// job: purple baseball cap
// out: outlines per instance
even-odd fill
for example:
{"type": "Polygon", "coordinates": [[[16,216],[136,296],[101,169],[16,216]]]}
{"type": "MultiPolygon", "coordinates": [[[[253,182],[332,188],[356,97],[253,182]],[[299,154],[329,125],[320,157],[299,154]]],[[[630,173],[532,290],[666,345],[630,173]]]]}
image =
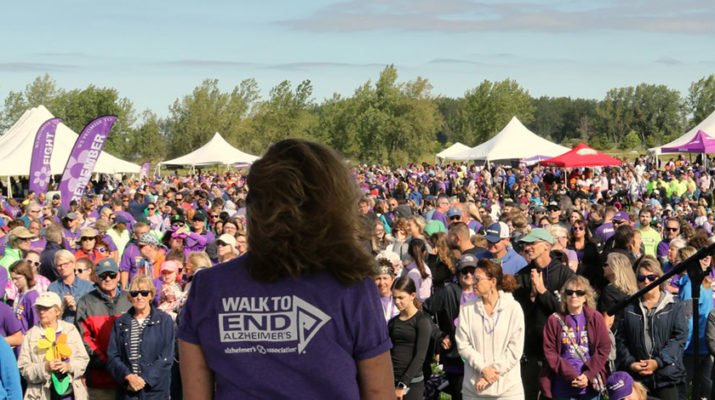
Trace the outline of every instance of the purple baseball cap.
{"type": "Polygon", "coordinates": [[[621,371],[617,371],[609,376],[606,383],[608,394],[610,400],[622,400],[631,394],[633,389],[633,378],[627,372],[621,371]]]}
{"type": "Polygon", "coordinates": [[[613,218],[614,221],[630,221],[630,217],[628,213],[624,211],[618,211],[613,218]]]}

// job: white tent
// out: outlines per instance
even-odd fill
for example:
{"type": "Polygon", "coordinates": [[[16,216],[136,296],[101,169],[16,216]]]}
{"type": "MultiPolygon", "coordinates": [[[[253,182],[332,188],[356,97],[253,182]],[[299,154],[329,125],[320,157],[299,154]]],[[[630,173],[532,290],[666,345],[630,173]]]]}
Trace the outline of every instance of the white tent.
{"type": "Polygon", "coordinates": [[[690,142],[700,129],[701,130],[712,136],[715,136],[715,111],[706,118],[690,130],[678,138],[666,144],[649,149],[649,151],[657,156],[661,154],[661,149],[664,147],[678,147],[690,142]]]}
{"type": "Polygon", "coordinates": [[[213,137],[208,143],[196,150],[190,153],[172,160],[164,161],[158,164],[164,166],[168,165],[181,166],[198,166],[219,165],[250,164],[257,160],[259,157],[245,153],[231,146],[218,132],[213,137]]]}
{"type": "Polygon", "coordinates": [[[470,149],[470,147],[459,142],[457,142],[452,145],[446,149],[437,154],[436,156],[438,159],[449,160],[452,155],[458,154],[470,149]]]}
{"type": "MultiPolygon", "coordinates": [[[[26,176],[30,174],[30,166],[35,137],[38,129],[46,121],[54,117],[48,109],[41,105],[27,110],[0,138],[0,176],[4,177],[11,176],[26,176]]],[[[59,175],[63,173],[70,154],[78,135],[68,127],[62,123],[57,126],[53,151],[50,164],[52,175],[59,175]]],[[[103,151],[96,163],[94,172],[110,174],[119,173],[139,173],[141,168],[139,165],[122,160],[103,151]]]]}
{"type": "Polygon", "coordinates": [[[453,154],[449,159],[458,160],[480,160],[489,161],[511,159],[522,159],[532,157],[539,155],[553,157],[564,153],[570,150],[569,148],[555,144],[539,136],[532,132],[527,128],[514,116],[511,120],[497,135],[485,142],[477,146],[458,154],[453,154]]]}

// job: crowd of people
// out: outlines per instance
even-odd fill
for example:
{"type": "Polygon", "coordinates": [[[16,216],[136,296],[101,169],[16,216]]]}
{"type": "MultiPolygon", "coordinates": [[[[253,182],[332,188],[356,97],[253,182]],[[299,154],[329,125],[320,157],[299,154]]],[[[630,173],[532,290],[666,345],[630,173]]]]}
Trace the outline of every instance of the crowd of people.
{"type": "Polygon", "coordinates": [[[0,398],[75,399],[151,398],[438,398],[440,390],[455,399],[593,399],[688,398],[694,382],[692,399],[711,398],[715,331],[712,256],[700,262],[706,277],[699,291],[699,327],[692,327],[692,287],[687,275],[678,274],[611,316],[607,311],[713,241],[712,182],[711,171],[680,158],[657,167],[642,157],[619,168],[585,168],[568,171],[547,167],[519,165],[412,164],[398,169],[367,165],[349,168],[338,154],[323,145],[288,139],[275,145],[247,171],[157,176],[138,179],[105,177],[91,182],[87,195],[64,210],[59,194],[32,193],[0,201],[0,332],[0,398]]]}

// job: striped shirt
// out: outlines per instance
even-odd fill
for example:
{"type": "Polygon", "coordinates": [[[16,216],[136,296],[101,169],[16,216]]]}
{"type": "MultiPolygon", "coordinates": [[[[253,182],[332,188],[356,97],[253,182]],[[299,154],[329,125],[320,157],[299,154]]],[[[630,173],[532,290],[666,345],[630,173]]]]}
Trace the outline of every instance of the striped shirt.
{"type": "Polygon", "coordinates": [[[140,351],[142,334],[144,329],[149,321],[149,318],[140,319],[132,318],[129,341],[130,342],[128,355],[131,366],[132,373],[137,374],[141,374],[139,363],[141,356],[140,351]]]}

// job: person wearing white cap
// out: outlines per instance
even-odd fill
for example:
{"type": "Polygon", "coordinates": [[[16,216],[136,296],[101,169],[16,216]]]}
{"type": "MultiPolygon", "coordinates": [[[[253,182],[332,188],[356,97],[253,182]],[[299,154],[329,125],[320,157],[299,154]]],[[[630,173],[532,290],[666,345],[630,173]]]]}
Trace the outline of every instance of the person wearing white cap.
{"type": "Polygon", "coordinates": [[[218,263],[223,263],[235,258],[239,255],[236,246],[236,238],[228,234],[223,234],[217,239],[216,243],[217,247],[218,263]]]}
{"type": "Polygon", "coordinates": [[[82,378],[89,361],[89,357],[83,344],[82,339],[76,327],[72,324],[61,320],[62,310],[62,300],[55,292],[45,292],[40,294],[35,303],[35,307],[39,316],[39,323],[27,332],[23,342],[17,364],[22,376],[26,381],[28,386],[25,394],[26,399],[41,399],[64,398],[71,395],[76,400],[88,399],[88,393],[82,378]],[[63,336],[70,353],[52,357],[52,361],[47,361],[46,352],[52,350],[45,347],[39,347],[42,340],[53,342],[61,339],[53,339],[46,337],[48,330],[52,331],[57,338],[63,336]],[[62,383],[65,379],[69,379],[69,386],[61,392],[63,386],[52,382],[56,380],[62,383]]]}
{"type": "Polygon", "coordinates": [[[504,274],[512,275],[515,274],[528,264],[526,260],[513,249],[510,244],[510,230],[507,224],[503,222],[497,222],[487,227],[485,238],[488,244],[488,250],[477,254],[477,259],[489,259],[501,266],[504,274]]]}

